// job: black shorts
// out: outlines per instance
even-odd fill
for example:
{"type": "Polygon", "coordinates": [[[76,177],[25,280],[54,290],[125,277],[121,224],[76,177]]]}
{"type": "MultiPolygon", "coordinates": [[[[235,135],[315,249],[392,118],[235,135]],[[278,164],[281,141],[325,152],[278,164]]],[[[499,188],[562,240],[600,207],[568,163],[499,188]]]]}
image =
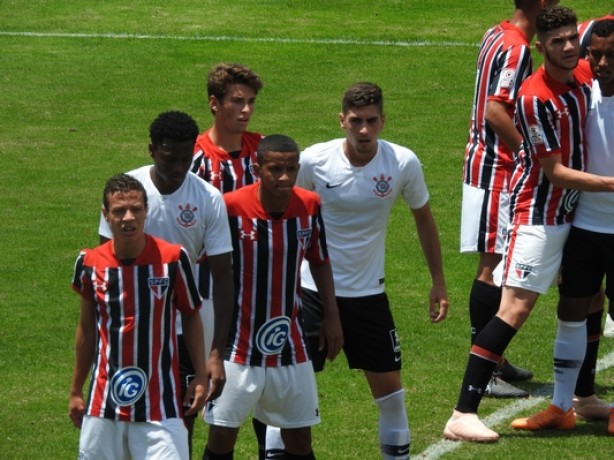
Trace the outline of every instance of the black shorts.
{"type": "Polygon", "coordinates": [[[592,297],[600,291],[604,276],[606,277],[606,294],[609,299],[613,299],[614,287],[608,282],[614,279],[614,234],[604,234],[585,230],[572,226],[564,248],[561,271],[561,280],[559,286],[559,293],[565,297],[574,298],[592,297]]]}
{"type": "MultiPolygon", "coordinates": [[[[179,360],[180,380],[181,386],[181,401],[183,402],[189,383],[195,372],[187,349],[184,342],[182,335],[177,335],[178,350],[179,360]]],[[[183,417],[196,417],[197,414],[192,415],[183,417]]]]}
{"type": "MultiPolygon", "coordinates": [[[[343,348],[350,368],[376,372],[385,372],[401,370],[401,352],[399,340],[390,309],[387,295],[383,293],[375,295],[355,298],[341,297],[336,297],[344,338],[344,344],[343,348]]],[[[303,310],[303,321],[305,332],[310,348],[315,371],[323,369],[325,354],[317,353],[317,340],[322,318],[322,307],[317,293],[303,288],[302,292],[303,310]],[[318,370],[317,365],[322,365],[318,370]],[[315,352],[313,346],[315,342],[315,352]]]]}

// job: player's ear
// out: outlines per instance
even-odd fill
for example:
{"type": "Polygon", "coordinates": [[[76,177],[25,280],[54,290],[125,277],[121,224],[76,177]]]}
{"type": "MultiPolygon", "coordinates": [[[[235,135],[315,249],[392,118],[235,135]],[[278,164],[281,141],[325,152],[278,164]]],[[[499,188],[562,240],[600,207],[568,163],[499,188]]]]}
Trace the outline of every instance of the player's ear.
{"type": "Polygon", "coordinates": [[[103,206],[105,205],[102,205],[101,210],[103,216],[106,221],[108,221],[107,211],[105,207],[103,206]]]}
{"type": "Polygon", "coordinates": [[[340,114],[339,112],[339,120],[341,128],[343,128],[343,126],[345,119],[345,115],[342,111],[340,114]]]}
{"type": "Polygon", "coordinates": [[[149,143],[148,145],[148,149],[151,157],[153,158],[154,154],[155,147],[153,143],[149,143]]]}

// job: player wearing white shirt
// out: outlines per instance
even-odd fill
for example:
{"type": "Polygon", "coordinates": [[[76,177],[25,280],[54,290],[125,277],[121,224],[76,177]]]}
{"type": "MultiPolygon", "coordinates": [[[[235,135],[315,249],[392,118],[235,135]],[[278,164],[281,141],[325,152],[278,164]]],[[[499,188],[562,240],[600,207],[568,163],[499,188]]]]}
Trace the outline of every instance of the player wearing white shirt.
{"type": "MultiPolygon", "coordinates": [[[[403,147],[377,139],[384,125],[383,98],[380,87],[370,83],[357,83],[344,93],[340,123],[346,137],[310,147],[301,154],[301,165],[297,185],[317,191],[322,200],[322,211],[344,337],[344,349],[350,368],[362,369],[379,410],[379,441],[383,458],[400,460],[409,458],[410,435],[400,375],[401,362],[400,345],[385,291],[384,260],[386,230],[391,209],[399,194],[409,206],[415,220],[420,242],[433,282],[429,304],[431,321],[437,323],[447,316],[448,302],[437,230],[428,201],[429,197],[420,164],[414,153],[403,147]]],[[[308,270],[303,267],[302,276],[304,317],[307,332],[316,333],[320,315],[318,295],[308,270]]],[[[324,359],[313,356],[314,368],[322,368],[324,359]]],[[[324,346],[320,330],[319,347],[324,346]]]]}

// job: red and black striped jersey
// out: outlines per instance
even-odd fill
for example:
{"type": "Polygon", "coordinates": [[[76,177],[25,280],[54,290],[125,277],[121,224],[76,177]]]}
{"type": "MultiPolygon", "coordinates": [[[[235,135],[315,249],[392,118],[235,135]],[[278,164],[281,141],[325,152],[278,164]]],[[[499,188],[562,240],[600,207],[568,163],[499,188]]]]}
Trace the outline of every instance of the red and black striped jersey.
{"type": "Polygon", "coordinates": [[[257,182],[257,177],[252,173],[251,165],[256,162],[256,152],[263,135],[246,131],[242,136],[242,148],[240,153],[236,158],[222,148],[214,144],[209,135],[210,129],[197,137],[191,169],[197,175],[211,184],[223,193],[236,190],[242,187],[257,182]]]}
{"type": "Polygon", "coordinates": [[[486,31],[479,49],[470,127],[463,168],[463,179],[466,184],[483,189],[492,190],[507,190],[510,175],[514,168],[513,154],[487,123],[485,119],[486,105],[488,100],[500,101],[508,107],[509,116],[513,120],[515,109],[515,100],[521,84],[532,72],[532,64],[529,41],[520,29],[506,21],[486,31]]]}
{"type": "Polygon", "coordinates": [[[141,422],[182,417],[181,404],[178,353],[175,328],[176,310],[189,314],[197,313],[201,301],[192,272],[190,259],[186,251],[181,247],[147,235],[146,248],[131,264],[124,264],[114,256],[112,240],[92,250],[83,250],[76,259],[72,288],[85,298],[95,303],[97,323],[97,341],[95,359],[93,363],[86,411],[88,415],[122,421],[141,422]]]}
{"type": "Polygon", "coordinates": [[[541,167],[539,159],[559,155],[564,166],[577,170],[585,170],[586,154],[584,132],[585,122],[590,108],[592,75],[588,62],[580,60],[574,72],[574,83],[570,85],[558,82],[549,77],[543,67],[525,81],[520,91],[517,103],[517,121],[518,127],[524,138],[524,150],[519,153],[511,184],[511,197],[510,206],[513,223],[529,225],[560,225],[571,221],[578,199],[578,191],[554,186],[549,180],[541,167]]]}
{"type": "Polygon", "coordinates": [[[300,268],[303,257],[311,263],[322,264],[329,263],[323,224],[320,211],[320,199],[317,194],[297,187],[293,188],[290,204],[281,217],[273,218],[264,210],[258,198],[258,183],[224,195],[227,207],[234,250],[233,257],[236,302],[225,358],[230,361],[251,366],[274,367],[301,363],[309,360],[308,352],[304,341],[301,321],[300,268]]]}

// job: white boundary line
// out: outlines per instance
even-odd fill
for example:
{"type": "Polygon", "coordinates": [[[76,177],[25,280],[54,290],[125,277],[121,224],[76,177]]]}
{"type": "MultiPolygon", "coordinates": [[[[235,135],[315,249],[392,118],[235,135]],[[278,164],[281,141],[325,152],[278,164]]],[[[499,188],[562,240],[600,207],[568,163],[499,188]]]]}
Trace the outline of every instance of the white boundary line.
{"type": "Polygon", "coordinates": [[[377,40],[373,41],[365,40],[339,39],[304,39],[265,37],[221,36],[184,36],[114,33],[74,33],[52,32],[8,31],[0,31],[0,36],[51,38],[95,38],[118,39],[155,40],[194,41],[227,42],[244,42],[290,44],[338,45],[361,46],[417,47],[477,47],[479,43],[445,41],[441,42],[435,41],[397,41],[377,40]]]}
{"type": "MultiPolygon", "coordinates": [[[[530,398],[518,400],[498,410],[482,420],[488,427],[492,429],[503,422],[507,421],[520,412],[537,405],[546,399],[551,397],[553,385],[547,384],[537,389],[530,398]]],[[[451,452],[463,446],[463,442],[444,440],[430,446],[422,452],[416,455],[416,458],[431,460],[435,460],[446,454],[451,452]]],[[[614,350],[597,362],[596,372],[598,372],[614,366],[614,350]]]]}

